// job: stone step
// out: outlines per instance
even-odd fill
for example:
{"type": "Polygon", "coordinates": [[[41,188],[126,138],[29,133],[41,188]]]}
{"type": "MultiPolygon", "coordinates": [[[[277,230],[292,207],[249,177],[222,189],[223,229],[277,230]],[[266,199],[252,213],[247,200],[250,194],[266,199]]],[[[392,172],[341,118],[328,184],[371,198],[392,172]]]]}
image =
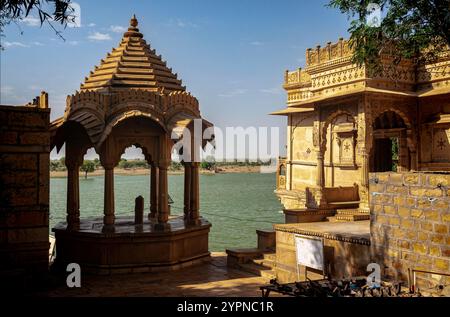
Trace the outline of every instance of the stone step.
{"type": "Polygon", "coordinates": [[[359,221],[370,220],[370,215],[366,214],[362,214],[358,215],[337,215],[335,216],[337,221],[359,221]]]}
{"type": "Polygon", "coordinates": [[[335,216],[330,216],[332,217],[328,217],[326,218],[328,222],[339,222],[336,218],[335,216]]]}
{"type": "Polygon", "coordinates": [[[248,263],[244,264],[239,264],[239,269],[245,272],[253,274],[253,275],[260,276],[269,280],[275,278],[276,274],[274,270],[268,269],[262,266],[258,265],[254,263],[248,263]]]}
{"type": "Polygon", "coordinates": [[[252,262],[260,266],[268,269],[272,269],[275,268],[276,264],[276,262],[271,260],[263,259],[256,259],[252,261],[252,262]]]}
{"type": "Polygon", "coordinates": [[[250,248],[246,249],[228,249],[226,250],[227,256],[227,265],[231,267],[242,264],[248,263],[255,259],[259,259],[263,256],[263,252],[260,250],[256,248],[250,248]]]}
{"type": "Polygon", "coordinates": [[[354,209],[337,209],[336,211],[336,215],[368,215],[368,213],[357,208],[352,208],[354,209]]]}
{"type": "Polygon", "coordinates": [[[264,253],[263,255],[263,259],[265,259],[271,261],[276,262],[276,253],[274,252],[272,253],[264,253]]]}

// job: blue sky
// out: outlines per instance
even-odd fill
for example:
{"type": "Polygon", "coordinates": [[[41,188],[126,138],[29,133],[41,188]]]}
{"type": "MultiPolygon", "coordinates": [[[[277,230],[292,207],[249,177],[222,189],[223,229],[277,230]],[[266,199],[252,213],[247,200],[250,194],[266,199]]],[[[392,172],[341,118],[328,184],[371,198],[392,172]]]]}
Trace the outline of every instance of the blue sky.
{"type": "Polygon", "coordinates": [[[1,54],[1,74],[0,83],[2,104],[18,104],[30,101],[42,90],[49,91],[52,120],[63,114],[66,95],[74,93],[88,74],[112,48],[117,46],[132,14],[135,13],[139,21],[139,27],[145,38],[179,75],[187,87],[199,100],[203,116],[219,127],[236,126],[277,126],[281,128],[281,142],[285,144],[286,117],[269,116],[268,113],[285,107],[286,95],[282,87],[285,70],[304,66],[304,55],[307,48],[348,36],[348,18],[336,10],[324,6],[329,1],[271,0],[172,0],[92,1],[78,0],[81,10],[81,28],[66,28],[62,33],[66,41],[59,39],[51,29],[44,25],[41,29],[35,18],[31,17],[17,25],[13,23],[7,27],[1,41],[6,48],[1,54]]]}

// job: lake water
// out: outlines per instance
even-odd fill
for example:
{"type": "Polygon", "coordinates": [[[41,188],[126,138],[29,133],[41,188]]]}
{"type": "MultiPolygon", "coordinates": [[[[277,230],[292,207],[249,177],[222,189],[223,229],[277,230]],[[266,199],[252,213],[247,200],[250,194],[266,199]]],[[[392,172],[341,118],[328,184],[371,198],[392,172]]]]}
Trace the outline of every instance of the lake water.
{"type": "MultiPolygon", "coordinates": [[[[275,184],[275,174],[230,174],[200,175],[200,214],[212,223],[210,238],[210,251],[223,251],[227,248],[236,247],[255,247],[257,238],[255,229],[270,229],[273,223],[280,223],[284,222],[281,205],[274,194],[275,184]]],[[[150,176],[127,176],[115,175],[115,193],[116,215],[134,215],[134,199],[140,195],[144,196],[146,209],[148,209],[150,176]]],[[[88,179],[80,178],[80,209],[81,217],[103,216],[103,195],[104,177],[89,176],[88,179]]],[[[65,221],[66,213],[66,178],[52,178],[50,182],[50,228],[60,221],[65,221]]],[[[183,213],[183,207],[184,179],[183,175],[169,175],[169,193],[173,200],[171,213],[175,215],[183,213]]]]}

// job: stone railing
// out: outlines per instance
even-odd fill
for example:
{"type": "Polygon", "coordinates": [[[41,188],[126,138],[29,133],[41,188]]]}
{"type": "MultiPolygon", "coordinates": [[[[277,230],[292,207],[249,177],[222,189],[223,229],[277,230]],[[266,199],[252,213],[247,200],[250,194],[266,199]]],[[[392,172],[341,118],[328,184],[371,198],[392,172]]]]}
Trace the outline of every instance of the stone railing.
{"type": "Polygon", "coordinates": [[[342,38],[340,38],[338,42],[334,43],[328,42],[325,47],[318,46],[314,49],[308,48],[306,52],[306,63],[307,67],[315,66],[321,64],[322,64],[335,59],[347,57],[352,57],[352,51],[349,45],[349,41],[342,38]]]}
{"type": "Polygon", "coordinates": [[[291,72],[287,70],[285,72],[285,86],[295,85],[302,84],[307,84],[311,82],[311,78],[309,74],[305,71],[300,68],[296,70],[291,72]]]}

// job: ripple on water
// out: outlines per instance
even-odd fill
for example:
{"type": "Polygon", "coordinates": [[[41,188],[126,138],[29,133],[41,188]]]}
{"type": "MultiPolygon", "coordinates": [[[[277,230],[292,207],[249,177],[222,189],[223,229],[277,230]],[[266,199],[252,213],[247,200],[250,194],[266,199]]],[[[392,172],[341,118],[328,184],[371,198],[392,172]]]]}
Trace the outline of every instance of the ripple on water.
{"type": "MultiPolygon", "coordinates": [[[[227,248],[236,247],[256,247],[256,229],[270,229],[273,223],[283,223],[283,214],[279,212],[282,208],[273,192],[275,187],[275,174],[217,174],[212,176],[200,175],[200,213],[212,223],[210,238],[210,251],[222,251],[227,248]]],[[[150,176],[131,176],[115,175],[115,202],[117,215],[132,215],[134,208],[134,199],[140,195],[144,197],[146,209],[148,209],[150,192],[149,188],[150,176]]],[[[103,212],[103,176],[93,177],[89,176],[88,179],[80,178],[80,209],[81,217],[101,216],[103,212]]],[[[65,221],[66,199],[66,178],[52,178],[50,182],[50,225],[51,229],[57,222],[65,221]]],[[[172,214],[182,214],[183,206],[183,193],[184,179],[182,175],[169,175],[169,193],[174,201],[172,208],[172,214]]]]}

